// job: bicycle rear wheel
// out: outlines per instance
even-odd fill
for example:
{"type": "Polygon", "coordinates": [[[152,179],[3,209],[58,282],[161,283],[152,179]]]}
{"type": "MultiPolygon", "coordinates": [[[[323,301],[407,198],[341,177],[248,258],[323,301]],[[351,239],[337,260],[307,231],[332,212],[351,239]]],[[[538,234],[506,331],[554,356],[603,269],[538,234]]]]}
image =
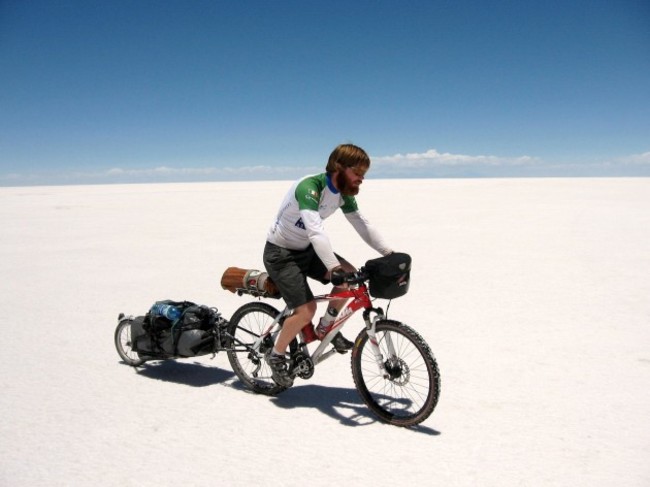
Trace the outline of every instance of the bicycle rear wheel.
{"type": "Polygon", "coordinates": [[[400,322],[389,320],[381,320],[376,323],[376,335],[384,366],[387,372],[387,377],[381,374],[371,347],[368,341],[369,337],[365,329],[358,335],[352,354],[351,365],[354,382],[363,400],[373,413],[387,423],[399,426],[412,426],[420,423],[430,416],[438,402],[440,390],[440,376],[437,363],[429,347],[424,340],[415,330],[400,322]]]}
{"type": "Polygon", "coordinates": [[[236,375],[247,387],[258,393],[269,395],[275,395],[287,389],[278,385],[272,378],[271,370],[264,358],[266,351],[273,347],[273,338],[269,336],[262,343],[258,350],[253,350],[253,345],[281,312],[266,303],[258,302],[251,302],[242,306],[235,311],[228,325],[228,332],[232,337],[232,346],[227,352],[228,359],[236,375]]]}

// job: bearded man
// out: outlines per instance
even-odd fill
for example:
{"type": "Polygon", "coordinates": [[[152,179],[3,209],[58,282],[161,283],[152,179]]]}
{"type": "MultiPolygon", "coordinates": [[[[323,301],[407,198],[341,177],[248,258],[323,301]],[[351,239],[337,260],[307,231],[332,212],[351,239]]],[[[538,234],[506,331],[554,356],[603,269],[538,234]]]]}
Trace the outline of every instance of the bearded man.
{"type": "MultiPolygon", "coordinates": [[[[274,381],[283,387],[291,387],[293,381],[285,354],[289,344],[306,325],[311,325],[317,309],[313,294],[307,281],[308,277],[326,284],[347,272],[354,272],[355,268],[342,257],[334,253],[330,240],[324,229],[323,221],[340,208],[355,230],[368,245],[384,256],[393,252],[376,230],[359,212],[356,197],[370,165],[370,159],[364,150],[352,144],[342,144],[335,148],[330,156],[324,173],[304,177],[293,184],[282,203],[275,219],[268,232],[263,258],[266,270],[277,286],[288,307],[294,311],[285,320],[272,351],[266,356],[274,381]]],[[[316,329],[316,335],[320,340],[327,334],[339,311],[345,304],[346,300],[331,301],[316,329]]],[[[344,354],[354,344],[338,333],[331,342],[337,351],[344,354]]],[[[344,285],[334,287],[333,292],[341,291],[344,285]]]]}

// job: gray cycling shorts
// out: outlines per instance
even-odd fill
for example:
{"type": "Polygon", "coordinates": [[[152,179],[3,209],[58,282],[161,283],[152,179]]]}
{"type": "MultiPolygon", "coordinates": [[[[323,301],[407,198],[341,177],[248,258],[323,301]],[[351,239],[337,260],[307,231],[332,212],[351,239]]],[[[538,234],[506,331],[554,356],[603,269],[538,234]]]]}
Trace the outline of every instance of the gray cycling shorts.
{"type": "MultiPolygon", "coordinates": [[[[320,259],[311,245],[303,250],[294,250],[283,248],[271,243],[267,242],[264,249],[263,260],[266,271],[277,286],[282,296],[289,308],[294,309],[313,300],[314,296],[307,282],[307,277],[314,279],[324,284],[328,284],[329,280],[325,278],[327,268],[320,259]]],[[[342,260],[336,253],[337,259],[342,260]]]]}

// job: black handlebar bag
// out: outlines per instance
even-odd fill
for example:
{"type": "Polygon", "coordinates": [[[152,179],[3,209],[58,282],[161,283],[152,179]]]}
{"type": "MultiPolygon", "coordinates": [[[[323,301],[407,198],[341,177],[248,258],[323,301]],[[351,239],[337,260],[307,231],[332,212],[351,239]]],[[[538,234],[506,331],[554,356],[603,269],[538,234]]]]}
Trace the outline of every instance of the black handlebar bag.
{"type": "Polygon", "coordinates": [[[364,268],[369,275],[369,294],[375,298],[392,299],[402,296],[407,293],[410,282],[411,258],[408,254],[402,253],[392,253],[390,255],[367,261],[364,268]]]}

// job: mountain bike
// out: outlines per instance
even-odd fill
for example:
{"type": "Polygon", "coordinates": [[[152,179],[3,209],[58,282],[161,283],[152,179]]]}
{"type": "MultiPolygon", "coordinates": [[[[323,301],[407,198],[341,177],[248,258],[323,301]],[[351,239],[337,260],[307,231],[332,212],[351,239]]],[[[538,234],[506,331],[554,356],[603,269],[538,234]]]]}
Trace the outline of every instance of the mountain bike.
{"type": "MultiPolygon", "coordinates": [[[[399,426],[413,426],[427,419],[436,407],[440,392],[440,375],[436,359],[422,336],[409,326],[396,320],[388,319],[382,308],[373,306],[368,283],[374,276],[365,266],[358,271],[346,274],[343,279],[348,289],[314,297],[317,303],[343,299],[348,301],[335,320],[326,336],[319,342],[313,331],[313,325],[307,325],[289,345],[289,371],[292,376],[307,379],[312,377],[317,365],[338,353],[331,344],[333,338],[357,311],[362,311],[364,327],[357,336],[351,352],[351,367],[354,384],[362,399],[371,411],[382,421],[399,426]]],[[[293,311],[287,307],[281,310],[259,300],[244,304],[236,310],[229,322],[227,332],[232,340],[227,356],[236,375],[250,389],[260,394],[275,395],[287,389],[273,381],[270,367],[265,360],[265,354],[271,350],[284,321],[293,311]]],[[[277,297],[264,292],[263,286],[247,285],[248,275],[243,286],[237,288],[237,293],[263,297],[277,297]]],[[[267,278],[267,286],[273,283],[267,278]]]]}

